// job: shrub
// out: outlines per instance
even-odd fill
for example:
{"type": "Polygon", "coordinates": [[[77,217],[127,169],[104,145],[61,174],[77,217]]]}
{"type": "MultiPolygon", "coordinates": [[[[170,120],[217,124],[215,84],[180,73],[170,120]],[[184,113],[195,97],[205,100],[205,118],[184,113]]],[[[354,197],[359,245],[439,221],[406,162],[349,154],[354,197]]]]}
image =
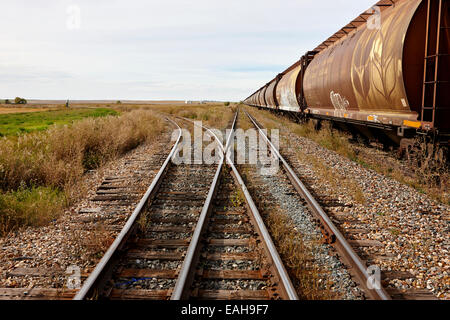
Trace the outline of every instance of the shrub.
{"type": "Polygon", "coordinates": [[[229,106],[230,104],[230,102],[226,102],[225,101],[224,106],[229,106]]]}
{"type": "Polygon", "coordinates": [[[27,100],[23,98],[17,97],[15,99],[15,104],[27,104],[27,100]]]}

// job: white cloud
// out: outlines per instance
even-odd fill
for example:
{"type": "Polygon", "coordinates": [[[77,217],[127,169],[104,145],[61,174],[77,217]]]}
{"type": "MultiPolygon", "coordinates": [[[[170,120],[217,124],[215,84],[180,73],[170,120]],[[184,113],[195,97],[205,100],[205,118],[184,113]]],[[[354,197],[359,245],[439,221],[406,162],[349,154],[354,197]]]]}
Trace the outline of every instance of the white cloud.
{"type": "Polygon", "coordinates": [[[189,1],[175,0],[157,1],[133,0],[65,0],[59,1],[45,0],[35,1],[17,0],[2,4],[3,13],[0,26],[3,31],[0,36],[0,97],[22,96],[30,98],[65,99],[204,99],[241,100],[293,62],[373,4],[375,0],[341,0],[337,1],[295,0],[270,1],[204,0],[189,1]],[[67,6],[79,6],[81,15],[80,29],[67,29],[67,6]]]}

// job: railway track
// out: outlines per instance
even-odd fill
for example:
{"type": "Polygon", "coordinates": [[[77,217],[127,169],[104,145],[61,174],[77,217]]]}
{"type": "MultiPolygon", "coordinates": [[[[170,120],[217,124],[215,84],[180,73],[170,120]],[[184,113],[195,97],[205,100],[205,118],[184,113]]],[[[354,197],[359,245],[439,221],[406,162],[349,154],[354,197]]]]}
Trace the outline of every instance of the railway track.
{"type": "Polygon", "coordinates": [[[322,208],[297,175],[277,149],[272,143],[266,134],[262,130],[262,126],[250,114],[246,112],[247,116],[263,138],[269,149],[272,154],[277,157],[291,183],[299,194],[306,202],[309,209],[320,222],[321,231],[324,236],[326,242],[332,245],[336,250],[346,265],[350,266],[351,272],[368,297],[377,300],[391,300],[390,296],[382,286],[372,286],[369,284],[373,275],[368,273],[367,267],[349,243],[322,208]]]}
{"type": "MultiPolygon", "coordinates": [[[[181,128],[179,128],[179,137],[172,150],[146,194],[119,235],[76,296],[74,300],[89,299],[223,299],[298,299],[295,291],[256,207],[231,159],[224,156],[233,136],[228,137],[226,147],[220,145],[222,156],[219,165],[175,165],[170,161],[181,143],[181,128]]],[[[202,128],[213,135],[207,128],[202,128]]]]}
{"type": "MultiPolygon", "coordinates": [[[[62,244],[70,247],[68,254],[98,255],[97,250],[104,251],[104,242],[109,242],[107,246],[121,230],[135,207],[164,162],[170,150],[166,152],[159,151],[150,156],[145,152],[140,152],[125,158],[117,171],[112,171],[103,177],[100,184],[83,205],[78,208],[71,214],[63,217],[63,221],[56,226],[58,232],[64,235],[68,240],[62,244]]],[[[78,290],[67,288],[69,271],[57,265],[49,266],[41,263],[41,257],[38,251],[32,254],[24,254],[10,259],[20,265],[8,271],[5,276],[14,284],[10,287],[0,287],[0,300],[47,300],[72,299],[78,290]]],[[[163,145],[170,143],[170,136],[161,137],[161,146],[154,146],[158,150],[163,150],[163,145]]],[[[84,281],[89,275],[89,270],[80,267],[80,280],[84,281]]],[[[39,240],[30,240],[31,243],[39,240]]],[[[60,260],[57,256],[55,261],[60,260]]]]}
{"type": "MultiPolygon", "coordinates": [[[[310,192],[309,183],[308,179],[298,178],[298,172],[291,167],[288,162],[295,162],[295,154],[286,154],[288,160],[285,160],[278,150],[276,150],[265,133],[261,133],[265,140],[269,144],[271,152],[279,159],[282,166],[287,177],[298,193],[304,200],[310,210],[320,222],[321,231],[326,242],[332,246],[337,252],[341,260],[347,267],[355,282],[359,285],[366,295],[366,298],[380,300],[401,299],[434,299],[434,296],[427,290],[408,290],[403,292],[389,288],[384,288],[384,284],[389,280],[395,279],[410,278],[412,275],[407,272],[397,271],[393,270],[389,272],[381,272],[381,281],[378,288],[368,287],[369,282],[373,284],[371,276],[373,276],[367,269],[368,266],[376,263],[378,248],[384,246],[376,241],[371,241],[357,237],[355,232],[348,234],[347,230],[356,230],[359,232],[363,230],[361,225],[357,221],[349,220],[337,220],[335,216],[329,214],[329,206],[333,207],[336,202],[332,199],[321,197],[315,193],[310,192]],[[340,229],[343,222],[347,229],[340,229]]],[[[254,117],[247,113],[246,114],[257,130],[262,130],[262,127],[254,117]]]]}

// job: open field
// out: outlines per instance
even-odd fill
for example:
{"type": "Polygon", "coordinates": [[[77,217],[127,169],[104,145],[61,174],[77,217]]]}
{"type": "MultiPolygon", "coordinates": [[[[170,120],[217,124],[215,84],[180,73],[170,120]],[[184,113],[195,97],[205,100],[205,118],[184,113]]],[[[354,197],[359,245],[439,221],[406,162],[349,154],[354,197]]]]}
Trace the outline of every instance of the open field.
{"type": "Polygon", "coordinates": [[[40,108],[26,107],[28,108],[20,107],[6,107],[0,106],[0,114],[22,113],[35,112],[44,111],[47,109],[38,107],[40,108]]]}
{"type": "MultiPolygon", "coordinates": [[[[16,121],[27,119],[30,127],[48,129],[0,139],[0,234],[6,234],[11,231],[27,226],[37,226],[44,225],[59,215],[63,208],[80,196],[80,182],[87,171],[98,168],[144,143],[157,139],[165,129],[165,122],[154,112],[147,110],[133,110],[116,117],[117,111],[106,109],[81,109],[83,110],[55,111],[22,114],[2,115],[16,121]],[[68,126],[49,126],[48,119],[52,119],[56,123],[73,123],[68,126]]],[[[12,128],[9,132],[14,132],[12,128]]]]}
{"type": "MultiPolygon", "coordinates": [[[[69,100],[70,104],[83,105],[87,105],[104,104],[102,105],[111,104],[115,104],[119,101],[124,104],[141,104],[153,105],[176,104],[184,104],[186,101],[168,100],[159,100],[161,101],[153,100],[155,101],[149,100],[69,100]]],[[[65,104],[67,100],[27,100],[28,104],[34,105],[38,104],[39,105],[52,105],[65,104]]]]}
{"type": "Polygon", "coordinates": [[[118,115],[118,112],[111,109],[104,108],[86,109],[62,109],[50,110],[41,108],[37,109],[21,108],[11,108],[10,112],[1,114],[2,109],[0,109],[0,136],[5,136],[35,131],[42,131],[48,129],[48,127],[55,124],[60,125],[69,124],[81,119],[102,117],[110,115],[118,115]]]}

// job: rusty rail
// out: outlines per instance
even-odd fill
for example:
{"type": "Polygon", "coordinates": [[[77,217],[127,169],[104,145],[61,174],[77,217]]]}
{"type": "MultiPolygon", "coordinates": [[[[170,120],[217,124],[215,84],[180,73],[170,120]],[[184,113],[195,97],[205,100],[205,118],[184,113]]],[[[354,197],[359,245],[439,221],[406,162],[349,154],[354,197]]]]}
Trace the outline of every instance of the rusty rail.
{"type": "Polygon", "coordinates": [[[329,237],[328,242],[334,246],[339,253],[354,269],[356,275],[361,286],[368,294],[372,299],[381,300],[392,300],[380,283],[378,287],[372,288],[369,286],[370,276],[367,271],[367,267],[362,261],[342,234],[321,207],[298,177],[267,136],[253,117],[249,113],[245,112],[248,117],[260,133],[269,146],[272,152],[281,162],[291,182],[300,195],[307,201],[309,207],[315,216],[319,218],[329,237]]]}
{"type": "MultiPolygon", "coordinates": [[[[187,299],[189,296],[189,289],[195,274],[195,267],[199,252],[199,245],[201,236],[205,228],[207,219],[212,207],[213,200],[219,184],[219,179],[224,166],[225,158],[225,150],[228,150],[231,140],[232,134],[230,134],[227,140],[225,149],[222,148],[221,142],[215,134],[213,134],[222,150],[221,159],[204,205],[197,224],[186,255],[184,260],[171,297],[171,300],[176,300],[187,299]]],[[[231,130],[234,130],[237,117],[237,113],[236,113],[231,130]]],[[[185,120],[190,121],[189,119],[182,118],[185,120]]]]}
{"type": "Polygon", "coordinates": [[[112,271],[110,267],[113,260],[119,249],[125,244],[127,240],[134,231],[136,226],[136,222],[141,213],[146,206],[149,200],[156,192],[170,164],[170,162],[175,153],[178,148],[182,135],[182,131],[178,124],[168,118],[166,119],[173,123],[178,129],[178,137],[170,153],[150,186],[142,198],[123,228],[115,240],[109,248],[96,267],[86,280],[81,288],[75,296],[73,300],[83,300],[93,296],[94,292],[98,286],[104,279],[107,274],[112,271]]]}
{"type": "MultiPolygon", "coordinates": [[[[179,300],[189,298],[189,290],[195,275],[195,267],[197,263],[199,255],[199,247],[200,240],[205,228],[207,219],[212,207],[212,203],[217,190],[219,178],[225,164],[228,164],[232,169],[232,175],[238,183],[244,194],[247,205],[251,213],[251,218],[255,221],[255,225],[263,239],[264,245],[269,255],[268,256],[273,263],[274,274],[280,279],[280,287],[281,291],[286,298],[297,301],[298,297],[294,288],[286,271],[260,215],[241,177],[235,167],[228,151],[234,136],[233,130],[229,133],[225,147],[215,133],[208,128],[202,127],[216,139],[221,150],[221,159],[197,224],[192,237],[181,269],[171,296],[171,300],[179,300]]],[[[74,298],[74,300],[93,299],[98,295],[112,271],[118,253],[133,233],[136,227],[136,222],[141,213],[151,199],[155,194],[169,166],[171,160],[178,148],[182,135],[181,129],[173,120],[168,119],[178,127],[178,138],[172,150],[149,188],[120,233],[96,267],[90,275],[74,298]]],[[[236,113],[233,121],[232,130],[237,122],[238,113],[236,113]]],[[[190,119],[182,119],[192,122],[190,119]]]]}
{"type": "MultiPolygon", "coordinates": [[[[220,140],[208,127],[202,126],[206,131],[213,135],[218,142],[225,157],[226,162],[232,170],[233,177],[240,187],[244,195],[245,200],[257,228],[263,240],[266,249],[273,263],[275,272],[281,283],[281,288],[285,296],[290,300],[299,300],[298,296],[289,276],[280,257],[271,237],[257,208],[243,180],[234,164],[234,162],[229,151],[230,142],[234,137],[234,130],[231,130],[231,132],[227,139],[227,143],[225,148],[220,144],[220,140]]],[[[184,293],[188,288],[186,287],[182,288],[180,282],[180,286],[175,290],[178,290],[176,297],[179,298],[183,298],[186,293],[184,293]]],[[[234,129],[238,115],[239,110],[235,116],[233,123],[232,129],[234,129]]],[[[193,274],[193,266],[191,263],[191,269],[183,272],[193,274]]],[[[190,119],[182,118],[186,121],[194,122],[190,119]]],[[[203,229],[203,226],[196,226],[200,229],[203,229]]],[[[187,280],[184,285],[188,284],[187,280]]],[[[208,209],[204,208],[205,212],[208,209]]],[[[171,297],[174,299],[175,295],[171,297]]],[[[224,160],[223,157],[221,163],[224,160]]]]}

